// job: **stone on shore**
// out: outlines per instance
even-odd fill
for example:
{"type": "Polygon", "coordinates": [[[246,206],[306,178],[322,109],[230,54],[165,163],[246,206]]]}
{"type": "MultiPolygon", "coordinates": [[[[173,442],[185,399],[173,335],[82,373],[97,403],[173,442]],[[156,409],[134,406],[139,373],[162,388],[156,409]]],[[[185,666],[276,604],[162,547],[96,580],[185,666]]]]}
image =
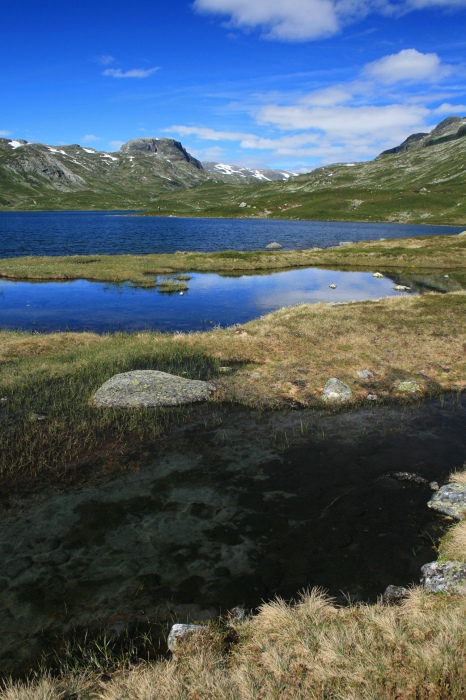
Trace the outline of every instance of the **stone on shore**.
{"type": "Polygon", "coordinates": [[[281,243],[276,242],[272,242],[266,245],[266,249],[280,249],[284,247],[280,244],[281,243]]]}
{"type": "Polygon", "coordinates": [[[394,389],[398,392],[403,393],[414,393],[422,391],[421,386],[416,382],[412,380],[404,380],[395,385],[394,389]]]}
{"type": "Polygon", "coordinates": [[[432,496],[427,505],[438,512],[459,520],[466,518],[466,484],[461,484],[453,482],[443,486],[432,496]]]}
{"type": "Polygon", "coordinates": [[[352,393],[350,387],[340,380],[336,378],[330,378],[326,383],[322,395],[322,399],[327,402],[344,402],[351,399],[352,393]]]}
{"type": "Polygon", "coordinates": [[[192,380],[155,370],[136,370],[116,375],[103,384],[94,395],[92,405],[102,407],[127,407],[131,408],[144,407],[171,406],[206,400],[216,388],[214,383],[198,380],[192,380]]]}
{"type": "Polygon", "coordinates": [[[433,562],[424,565],[421,569],[422,574],[421,579],[421,583],[426,591],[433,593],[450,593],[460,595],[466,595],[466,563],[457,561],[448,561],[443,563],[433,562]]]}
{"type": "Polygon", "coordinates": [[[389,585],[385,590],[382,596],[382,601],[386,604],[393,604],[399,602],[405,598],[406,598],[409,592],[407,588],[402,586],[389,585]]]}
{"type": "Polygon", "coordinates": [[[205,625],[187,624],[182,624],[179,623],[172,625],[167,641],[167,645],[170,651],[174,652],[178,644],[179,640],[189,634],[192,634],[205,629],[205,625]]]}

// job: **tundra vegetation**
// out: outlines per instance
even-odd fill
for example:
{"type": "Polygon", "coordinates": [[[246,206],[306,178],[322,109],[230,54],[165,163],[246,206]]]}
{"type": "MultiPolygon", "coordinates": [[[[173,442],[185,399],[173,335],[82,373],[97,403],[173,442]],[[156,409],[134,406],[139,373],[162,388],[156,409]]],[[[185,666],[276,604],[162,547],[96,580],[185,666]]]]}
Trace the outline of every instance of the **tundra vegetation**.
{"type": "MultiPolygon", "coordinates": [[[[89,397],[111,375],[133,369],[157,369],[196,379],[210,379],[218,385],[211,402],[236,403],[266,410],[298,405],[333,411],[342,407],[322,404],[321,391],[328,377],[337,376],[352,388],[352,399],[343,410],[363,404],[369,392],[377,395],[379,402],[414,400],[448,391],[462,392],[466,384],[466,292],[399,297],[359,303],[302,305],[283,309],[241,326],[207,332],[169,335],[157,333],[116,334],[0,332],[1,387],[0,392],[1,457],[0,486],[5,506],[14,504],[14,496],[35,492],[45,485],[65,488],[93,479],[97,482],[118,469],[129,468],[140,443],[163,440],[175,423],[189,420],[191,407],[136,410],[92,408],[89,397]],[[402,399],[395,389],[399,380],[415,380],[423,390],[414,397],[402,399]],[[367,367],[373,375],[369,383],[356,374],[367,367]]],[[[264,603],[253,617],[220,621],[183,640],[171,661],[158,657],[150,638],[121,640],[96,639],[75,644],[53,664],[54,673],[44,670],[22,680],[5,680],[0,696],[1,700],[47,700],[100,698],[104,700],[200,699],[225,700],[271,699],[439,700],[458,700],[466,695],[466,596],[431,594],[415,586],[400,605],[351,605],[340,607],[316,589],[298,594],[295,601],[274,600],[264,603]]],[[[195,269],[240,270],[259,263],[265,267],[317,264],[376,269],[465,271],[464,236],[365,243],[334,250],[269,253],[159,256],[147,264],[149,256],[105,256],[73,273],[74,259],[28,259],[0,261],[3,276],[61,279],[66,275],[96,279],[126,279],[138,284],[149,275],[170,275],[195,269]]],[[[466,561],[466,522],[454,525],[439,544],[439,558],[466,561]]],[[[466,483],[464,472],[452,477],[466,483]]]]}

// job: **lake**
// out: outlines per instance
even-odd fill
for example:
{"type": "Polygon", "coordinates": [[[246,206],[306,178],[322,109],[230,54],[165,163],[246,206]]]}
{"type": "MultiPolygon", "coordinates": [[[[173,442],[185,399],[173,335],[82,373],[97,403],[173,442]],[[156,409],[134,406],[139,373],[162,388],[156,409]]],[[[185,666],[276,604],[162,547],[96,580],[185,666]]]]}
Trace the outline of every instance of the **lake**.
{"type": "Polygon", "coordinates": [[[124,212],[0,212],[0,257],[12,257],[30,255],[70,255],[171,253],[179,250],[208,252],[228,249],[243,250],[262,250],[269,242],[278,241],[286,249],[299,249],[337,245],[342,241],[374,240],[381,238],[402,238],[425,235],[454,234],[461,231],[462,227],[406,225],[401,224],[231,219],[157,217],[131,216],[124,212]]]}

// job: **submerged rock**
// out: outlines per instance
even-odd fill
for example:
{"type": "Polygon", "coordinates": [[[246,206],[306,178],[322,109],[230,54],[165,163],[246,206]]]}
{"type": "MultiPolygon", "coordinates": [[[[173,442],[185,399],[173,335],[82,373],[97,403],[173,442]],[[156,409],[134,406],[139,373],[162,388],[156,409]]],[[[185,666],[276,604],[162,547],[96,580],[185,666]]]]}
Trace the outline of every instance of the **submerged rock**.
{"type": "Polygon", "coordinates": [[[411,288],[407,286],[398,284],[393,287],[393,289],[396,291],[411,291],[411,288]]]}
{"type": "Polygon", "coordinates": [[[421,579],[421,583],[426,590],[433,593],[451,593],[459,595],[466,595],[466,563],[457,561],[448,561],[443,563],[433,562],[424,565],[421,569],[422,574],[421,579]]]}
{"type": "Polygon", "coordinates": [[[189,634],[192,634],[205,629],[205,625],[188,624],[181,624],[179,623],[172,626],[168,637],[167,644],[168,647],[171,652],[174,652],[178,644],[179,640],[189,634]]]}
{"type": "Polygon", "coordinates": [[[415,473],[405,472],[392,472],[388,475],[392,478],[401,481],[406,481],[414,483],[421,485],[427,485],[429,481],[420,475],[415,473]]]}
{"type": "Polygon", "coordinates": [[[205,400],[216,388],[215,384],[199,380],[192,380],[155,370],[136,370],[116,375],[103,384],[93,396],[93,406],[114,407],[148,407],[177,405],[205,400]]]}
{"type": "Polygon", "coordinates": [[[427,504],[431,508],[445,515],[450,516],[458,520],[463,520],[466,516],[466,485],[453,482],[445,485],[438,489],[427,504]]]}
{"type": "Polygon", "coordinates": [[[351,398],[352,394],[350,387],[339,379],[335,378],[330,378],[325,385],[322,396],[322,399],[327,402],[343,402],[347,401],[351,398]]]}

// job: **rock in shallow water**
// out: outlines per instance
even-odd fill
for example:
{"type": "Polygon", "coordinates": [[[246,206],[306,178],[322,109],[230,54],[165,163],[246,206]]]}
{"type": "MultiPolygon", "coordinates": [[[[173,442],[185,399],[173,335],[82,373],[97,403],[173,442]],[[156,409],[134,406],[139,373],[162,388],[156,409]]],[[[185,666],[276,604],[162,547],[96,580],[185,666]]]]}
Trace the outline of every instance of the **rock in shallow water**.
{"type": "Polygon", "coordinates": [[[457,483],[450,483],[441,487],[431,498],[427,505],[431,508],[445,515],[450,516],[458,520],[463,520],[466,516],[466,485],[457,483]]]}
{"type": "Polygon", "coordinates": [[[455,561],[447,561],[442,564],[437,562],[432,562],[424,565],[421,569],[422,574],[421,583],[427,591],[434,593],[450,593],[460,595],[466,595],[466,563],[455,561]]]}
{"type": "Polygon", "coordinates": [[[101,386],[94,395],[93,400],[94,406],[109,407],[145,407],[170,406],[206,400],[212,392],[217,389],[214,383],[197,380],[192,380],[156,370],[137,370],[115,375],[101,386]]]}

